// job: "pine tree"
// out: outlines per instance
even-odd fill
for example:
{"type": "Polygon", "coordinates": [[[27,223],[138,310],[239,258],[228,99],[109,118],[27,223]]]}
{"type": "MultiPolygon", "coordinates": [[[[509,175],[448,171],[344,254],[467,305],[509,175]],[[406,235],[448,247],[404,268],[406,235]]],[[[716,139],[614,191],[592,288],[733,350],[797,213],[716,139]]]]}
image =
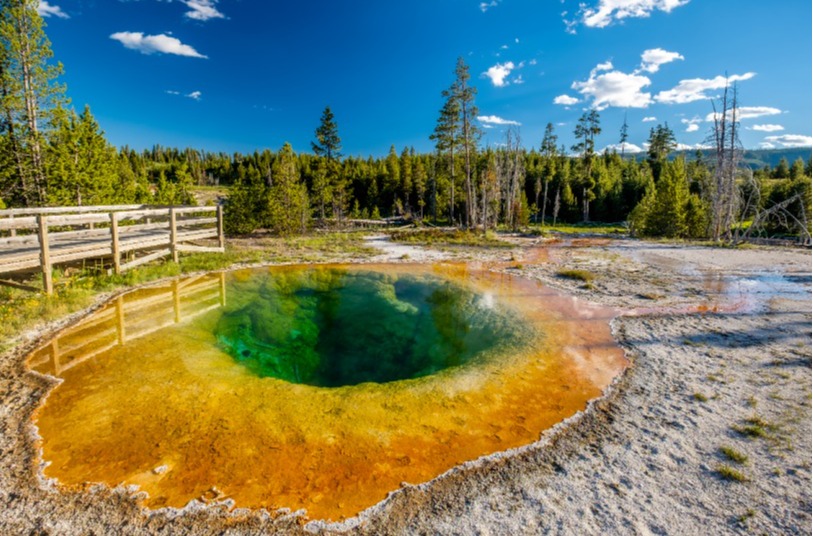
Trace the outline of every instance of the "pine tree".
{"type": "MultiPolygon", "coordinates": [[[[554,135],[554,128],[552,123],[547,123],[540,149],[543,157],[543,170],[538,180],[544,183],[544,191],[543,200],[541,208],[541,221],[544,226],[547,205],[548,189],[550,182],[556,174],[556,166],[555,162],[557,151],[558,136],[554,135]]],[[[535,186],[536,202],[537,209],[539,209],[539,196],[541,188],[541,184],[535,186]]]]}
{"type": "Polygon", "coordinates": [[[658,125],[650,130],[649,143],[647,160],[652,170],[653,176],[656,183],[659,181],[663,165],[670,153],[674,151],[677,146],[676,140],[673,132],[669,127],[667,122],[662,125],[658,125]]]}
{"type": "MultiPolygon", "coordinates": [[[[455,153],[459,143],[460,107],[450,90],[444,90],[441,95],[446,98],[440,112],[434,132],[430,137],[435,143],[436,149],[439,155],[447,155],[447,164],[450,171],[449,192],[449,213],[450,223],[454,224],[455,191],[456,187],[455,168],[455,153]]],[[[434,203],[435,219],[437,221],[437,203],[434,203]]],[[[433,185],[437,186],[437,177],[433,185]]]]}
{"type": "Polygon", "coordinates": [[[37,10],[40,0],[0,0],[0,113],[4,148],[10,150],[12,170],[6,170],[2,174],[9,178],[13,186],[15,202],[28,206],[45,204],[47,200],[45,149],[45,134],[51,126],[53,111],[63,99],[64,88],[54,83],[62,69],[60,64],[49,64],[52,54],[49,41],[43,30],[44,24],[37,10]]]}
{"type": "Polygon", "coordinates": [[[460,121],[462,129],[461,134],[461,142],[463,146],[465,169],[466,209],[467,228],[475,228],[477,219],[477,205],[476,194],[472,179],[472,161],[476,152],[477,142],[479,138],[479,130],[474,122],[478,112],[477,106],[473,103],[477,90],[467,82],[470,78],[469,69],[461,56],[457,62],[455,72],[456,80],[452,87],[452,96],[459,103],[460,121]]]}
{"type": "Polygon", "coordinates": [[[628,128],[627,117],[626,112],[624,116],[624,121],[621,128],[620,132],[620,136],[621,156],[623,160],[625,154],[625,150],[626,144],[629,138],[628,133],[628,128]]]}
{"type": "Polygon", "coordinates": [[[116,151],[106,140],[87,105],[81,115],[77,117],[74,111],[61,110],[56,127],[49,136],[46,171],[48,176],[47,190],[49,203],[57,205],[96,205],[113,203],[121,200],[126,194],[120,190],[118,160],[116,151]]]}
{"type": "Polygon", "coordinates": [[[323,112],[320,120],[320,124],[315,131],[316,141],[311,144],[314,152],[317,156],[323,158],[325,162],[324,173],[324,180],[314,184],[314,197],[320,207],[320,217],[324,219],[324,203],[327,198],[332,200],[333,216],[339,218],[343,217],[344,210],[347,204],[346,193],[346,184],[342,179],[340,163],[341,157],[341,139],[338,133],[338,127],[329,105],[323,112]]]}
{"type": "Polygon", "coordinates": [[[305,232],[310,216],[308,195],[306,186],[301,180],[296,157],[290,144],[286,143],[282,148],[272,166],[272,185],[269,190],[268,200],[269,228],[273,231],[284,236],[305,232]]]}
{"type": "Polygon", "coordinates": [[[582,218],[584,222],[589,222],[589,211],[590,203],[595,197],[593,190],[595,183],[592,173],[593,161],[595,153],[595,136],[601,133],[600,122],[600,118],[597,110],[593,109],[584,113],[579,120],[573,134],[579,142],[571,148],[582,156],[584,172],[582,178],[582,218]]]}

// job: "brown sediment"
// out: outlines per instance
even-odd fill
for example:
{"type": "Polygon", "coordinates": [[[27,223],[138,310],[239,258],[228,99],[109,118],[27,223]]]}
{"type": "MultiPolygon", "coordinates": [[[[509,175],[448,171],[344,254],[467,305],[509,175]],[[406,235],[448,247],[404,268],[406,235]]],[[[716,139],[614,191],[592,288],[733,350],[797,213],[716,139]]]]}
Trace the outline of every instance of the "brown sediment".
{"type": "MultiPolygon", "coordinates": [[[[339,525],[313,522],[304,529],[305,518],[290,513],[232,509],[222,504],[191,504],[182,510],[142,508],[131,488],[98,486],[82,491],[58,490],[51,480],[39,478],[39,462],[31,431],[31,412],[55,386],[54,380],[24,370],[22,350],[7,353],[0,362],[0,505],[0,532],[7,534],[311,534],[418,534],[531,533],[606,534],[610,533],[711,534],[759,533],[774,534],[809,534],[811,517],[810,318],[810,251],[768,247],[740,250],[626,240],[599,247],[555,249],[556,265],[502,266],[511,273],[540,279],[570,294],[625,310],[654,306],[660,309],[645,315],[618,317],[614,322],[616,336],[633,358],[633,365],[592,405],[529,446],[460,466],[421,486],[407,486],[359,516],[339,525]],[[705,271],[737,279],[750,274],[781,273],[808,280],[798,283],[807,293],[757,297],[769,306],[744,313],[692,314],[689,307],[722,302],[701,283],[705,271]],[[714,470],[725,461],[718,450],[727,444],[750,457],[740,469],[750,480],[741,484],[722,480],[714,470]],[[747,439],[731,429],[757,416],[775,426],[768,439],[747,439]],[[596,276],[592,289],[555,276],[560,267],[591,270],[596,276]],[[682,269],[687,266],[696,268],[701,278],[682,269]],[[703,403],[694,394],[709,397],[703,403]]],[[[487,262],[505,258],[505,249],[496,252],[472,251],[467,258],[487,262]]],[[[518,258],[534,241],[516,239],[518,258]]],[[[30,333],[19,337],[23,346],[36,335],[30,333]]],[[[420,260],[419,251],[410,253],[410,261],[420,260]]],[[[223,490],[204,490],[208,498],[223,490]]]]}
{"type": "MultiPolygon", "coordinates": [[[[143,504],[151,508],[184,506],[191,500],[233,500],[236,507],[305,509],[309,518],[340,520],[378,503],[404,483],[422,483],[466,461],[535,442],[543,431],[586,407],[627,364],[622,351],[615,343],[608,325],[616,310],[578,302],[532,281],[505,274],[482,272],[461,265],[369,266],[364,270],[433,274],[474,287],[497,306],[511,308],[532,325],[536,335],[531,343],[502,358],[413,380],[324,389],[253,376],[217,348],[212,333],[199,324],[182,320],[228,299],[215,275],[126,295],[35,352],[29,360],[36,371],[60,375],[62,381],[35,415],[47,475],[67,488],[80,488],[91,482],[135,484],[148,494],[143,504]],[[121,312],[137,308],[145,312],[141,317],[121,312]],[[110,349],[100,353],[100,340],[109,342],[110,349]],[[151,331],[164,324],[172,325],[177,327],[151,331]]],[[[281,266],[278,273],[302,268],[281,266]]]]}

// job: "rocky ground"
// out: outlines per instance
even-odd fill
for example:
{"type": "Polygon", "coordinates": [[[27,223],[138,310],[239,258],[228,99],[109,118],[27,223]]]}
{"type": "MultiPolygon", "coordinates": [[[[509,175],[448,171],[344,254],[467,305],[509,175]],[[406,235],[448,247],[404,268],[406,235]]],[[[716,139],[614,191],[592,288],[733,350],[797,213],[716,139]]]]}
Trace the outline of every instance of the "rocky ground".
{"type": "Polygon", "coordinates": [[[773,248],[728,249],[596,238],[553,240],[512,236],[513,248],[431,250],[370,240],[381,252],[373,261],[424,262],[460,258],[484,263],[490,269],[522,274],[582,298],[618,308],[623,313],[615,320],[614,331],[633,364],[602,398],[528,447],[466,464],[422,485],[404,487],[386,500],[343,524],[308,522],[293,513],[251,512],[195,503],[182,510],[145,511],[139,507],[135,488],[64,490],[39,476],[31,416],[53,384],[26,371],[24,364],[25,343],[0,358],[0,534],[212,534],[303,533],[394,534],[810,534],[811,525],[811,251],[773,248]],[[561,277],[562,270],[579,270],[591,274],[588,282],[561,277]]]}

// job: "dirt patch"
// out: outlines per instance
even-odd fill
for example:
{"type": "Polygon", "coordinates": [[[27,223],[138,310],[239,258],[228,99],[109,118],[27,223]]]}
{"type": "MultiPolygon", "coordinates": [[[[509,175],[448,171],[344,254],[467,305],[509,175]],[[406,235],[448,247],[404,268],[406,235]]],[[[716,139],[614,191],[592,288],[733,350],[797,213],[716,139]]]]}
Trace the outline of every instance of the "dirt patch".
{"type": "Polygon", "coordinates": [[[694,534],[765,533],[810,534],[811,520],[811,320],[809,251],[769,248],[738,250],[628,241],[562,242],[552,246],[515,236],[515,249],[498,253],[464,248],[450,252],[386,250],[387,259],[425,262],[443,258],[481,260],[496,270],[519,273],[590,300],[628,311],[614,322],[616,336],[634,363],[606,396],[577,416],[548,432],[535,444],[463,465],[423,485],[406,485],[387,500],[344,524],[309,523],[291,512],[252,512],[196,502],[181,510],[142,510],[136,489],[91,487],[83,490],[58,490],[55,483],[40,479],[34,430],[29,421],[54,381],[26,371],[22,358],[31,345],[24,343],[0,359],[0,506],[0,534],[228,534],[342,532],[361,534],[468,533],[694,534]],[[590,284],[556,275],[563,270],[585,270],[594,275],[590,284]],[[743,476],[742,480],[727,478],[726,466],[743,476]],[[724,452],[740,453],[739,463],[724,452]],[[748,295],[747,308],[739,298],[748,295]]]}

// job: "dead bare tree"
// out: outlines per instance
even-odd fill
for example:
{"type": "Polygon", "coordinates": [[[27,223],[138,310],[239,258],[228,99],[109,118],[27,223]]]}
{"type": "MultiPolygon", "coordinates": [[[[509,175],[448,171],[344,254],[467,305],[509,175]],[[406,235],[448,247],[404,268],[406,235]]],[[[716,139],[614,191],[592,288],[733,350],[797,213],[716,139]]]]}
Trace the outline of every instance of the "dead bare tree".
{"type": "Polygon", "coordinates": [[[740,198],[737,194],[736,182],[738,169],[742,154],[742,148],[738,134],[739,128],[737,90],[736,83],[730,86],[726,83],[720,102],[721,110],[718,111],[716,103],[712,100],[713,116],[713,128],[711,136],[715,153],[714,180],[711,192],[707,193],[712,212],[710,233],[713,240],[731,239],[731,231],[738,211],[740,198]]]}
{"type": "Polygon", "coordinates": [[[497,161],[497,179],[502,197],[503,213],[504,222],[514,229],[519,227],[519,214],[521,203],[522,187],[524,183],[526,173],[519,132],[516,127],[511,127],[506,130],[506,145],[498,154],[497,161]]]}

